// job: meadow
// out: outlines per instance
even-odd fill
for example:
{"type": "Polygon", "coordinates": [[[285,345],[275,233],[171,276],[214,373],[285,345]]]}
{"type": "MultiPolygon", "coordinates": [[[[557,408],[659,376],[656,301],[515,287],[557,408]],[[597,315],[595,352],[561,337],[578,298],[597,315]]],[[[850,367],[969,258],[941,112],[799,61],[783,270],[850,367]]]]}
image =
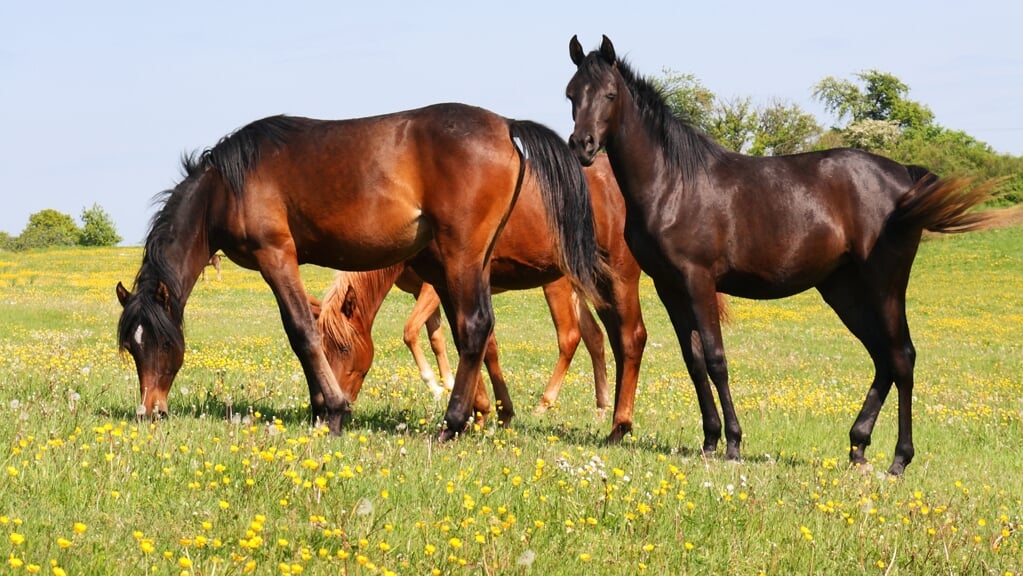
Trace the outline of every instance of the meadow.
{"type": "MultiPolygon", "coordinates": [[[[891,393],[875,431],[867,468],[847,464],[848,432],[874,374],[868,356],[814,292],[772,303],[730,299],[731,319],[725,334],[734,397],[744,431],[742,462],[702,457],[699,414],[677,343],[648,279],[644,279],[643,302],[649,337],[637,399],[636,430],[620,447],[603,444],[611,416],[595,411],[589,361],[581,347],[557,407],[543,416],[532,414],[557,355],[552,326],[539,290],[501,294],[494,299],[502,360],[518,415],[509,429],[489,423],[445,445],[433,440],[444,411],[422,384],[399,335],[412,298],[392,293],[377,319],[377,358],[345,434],[335,438],[308,422],[308,393],[298,362],[288,347],[272,295],[258,275],[225,261],[223,279],[199,281],[186,308],[186,362],[171,393],[169,419],[137,419],[138,383],[130,357],[119,355],[114,336],[120,309],[113,288],[119,279],[129,286],[140,262],[141,248],[74,249],[0,255],[0,571],[13,574],[582,574],[973,574],[1007,576],[1023,573],[1023,226],[923,241],[910,284],[908,314],[918,353],[914,398],[916,458],[901,478],[886,475],[895,439],[897,396],[891,393]]],[[[322,295],[333,276],[328,269],[304,268],[309,291],[322,295]]]]}

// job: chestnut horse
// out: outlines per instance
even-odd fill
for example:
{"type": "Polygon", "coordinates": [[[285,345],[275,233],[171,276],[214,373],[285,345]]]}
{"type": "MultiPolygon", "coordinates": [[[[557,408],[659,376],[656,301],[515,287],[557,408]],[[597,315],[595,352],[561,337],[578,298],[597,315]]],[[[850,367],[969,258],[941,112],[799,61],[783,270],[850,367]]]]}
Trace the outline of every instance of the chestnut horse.
{"type": "MultiPolygon", "coordinates": [[[[416,303],[405,324],[404,341],[414,357],[423,380],[437,399],[449,388],[439,383],[418,342],[418,332],[426,324],[442,377],[446,383],[451,377],[440,319],[440,300],[432,285],[424,282],[404,262],[380,270],[337,273],[322,302],[310,298],[323,340],[324,352],[342,389],[355,402],[374,358],[373,324],[380,307],[393,286],[415,296],[416,303]]],[[[560,278],[542,287],[554,321],[558,339],[559,357],[538,409],[542,411],[555,405],[563,381],[580,340],[584,340],[593,362],[597,407],[606,408],[609,404],[603,334],[583,301],[579,299],[567,278],[560,278]]],[[[496,337],[492,332],[487,346],[484,361],[494,389],[500,424],[505,425],[515,415],[506,380],[500,367],[496,337]]],[[[479,421],[490,412],[489,400],[481,378],[478,384],[475,408],[479,421]]],[[[503,291],[498,285],[492,284],[494,294],[503,291]]]]}
{"type": "MultiPolygon", "coordinates": [[[[624,202],[607,160],[598,156],[592,166],[584,170],[594,211],[597,245],[607,256],[612,272],[610,282],[599,285],[601,298],[595,301],[588,295],[605,327],[615,361],[616,391],[614,421],[610,441],[620,440],[622,431],[631,427],[635,394],[646,337],[639,301],[640,268],[623,240],[624,226],[624,202]]],[[[495,245],[491,261],[491,286],[506,290],[528,289],[543,286],[548,293],[562,274],[556,263],[553,240],[542,225],[542,194],[528,179],[505,227],[495,245]]],[[[340,314],[321,313],[321,325],[328,316],[333,324],[347,324],[347,339],[326,342],[325,347],[334,349],[337,356],[334,366],[342,387],[351,397],[361,384],[372,358],[372,342],[366,343],[381,295],[372,298],[359,295],[357,283],[346,289],[340,314]],[[360,346],[351,344],[352,332],[362,334],[360,346]]],[[[505,424],[514,416],[510,399],[495,389],[498,399],[498,416],[505,424]]],[[[604,409],[608,404],[606,385],[596,382],[597,406],[604,409]]],[[[549,406],[556,400],[557,388],[548,387],[543,402],[549,406]]],[[[486,406],[485,390],[480,390],[476,408],[486,406]]],[[[398,277],[398,270],[385,278],[376,277],[375,281],[391,282],[398,277]]],[[[571,291],[562,287],[563,298],[571,297],[571,291]]]]}
{"type": "MultiPolygon", "coordinates": [[[[535,412],[541,413],[556,405],[560,390],[579,344],[583,342],[591,358],[597,409],[604,410],[609,404],[604,345],[604,335],[583,299],[577,294],[569,281],[563,278],[541,286],[554,324],[559,353],[555,367],[535,412]]],[[[443,331],[440,321],[440,301],[433,286],[420,280],[418,288],[413,285],[411,292],[400,277],[396,285],[415,296],[415,304],[405,324],[403,340],[413,355],[422,378],[436,397],[451,389],[453,378],[447,356],[443,331]],[[419,333],[425,325],[444,385],[440,385],[419,343],[419,333]]],[[[506,387],[506,382],[500,367],[496,338],[492,333],[484,360],[491,381],[506,387]]],[[[496,294],[500,288],[495,286],[493,290],[496,294]]]]}
{"type": "Polygon", "coordinates": [[[300,263],[354,270],[376,269],[409,259],[419,275],[437,285],[461,356],[440,439],[447,439],[464,430],[472,415],[471,401],[493,319],[490,295],[489,254],[509,214],[524,180],[533,181],[543,195],[545,210],[538,225],[556,240],[555,262],[582,290],[596,298],[607,270],[595,243],[589,194],[579,165],[557,133],[537,123],[507,119],[482,109],[460,104],[440,104],[424,108],[368,118],[334,121],[278,116],[255,121],[221,140],[215,147],[184,159],[185,180],[162,195],[162,205],[151,223],[140,268],[131,293],[119,283],[116,290],[123,309],[118,328],[119,346],[133,357],[139,378],[142,404],[147,415],[167,410],[167,394],[185,356],[182,323],[185,304],[203,268],[217,249],[243,267],[259,271],[276,296],[286,334],[306,376],[313,415],[337,434],[350,411],[350,398],[339,387],[323,353],[321,341],[299,273],[300,263]],[[530,158],[531,174],[525,175],[525,156],[530,158]]]}
{"type": "Polygon", "coordinates": [[[901,474],[914,456],[911,410],[915,353],[906,319],[905,293],[922,231],[961,232],[987,226],[988,218],[970,210],[990,197],[991,184],[972,187],[963,179],[940,179],[923,168],[905,165],[859,150],[839,149],[776,157],[749,157],[729,151],[672,113],[658,89],[618,58],[606,35],[599,49],[586,54],[575,36],[570,43],[570,58],[578,69],[566,87],[575,125],[569,144],[585,166],[605,148],[626,201],[626,241],[653,282],[673,325],[698,398],[703,421],[704,452],[714,452],[723,430],[708,378],[713,382],[722,406],[727,458],[738,459],[742,432],[732,403],[715,291],[755,299],[782,298],[815,287],[868,352],[876,369],[873,382],[850,432],[850,460],[862,465],[875,422],[893,381],[898,390],[898,437],[889,473],[901,474]]]}

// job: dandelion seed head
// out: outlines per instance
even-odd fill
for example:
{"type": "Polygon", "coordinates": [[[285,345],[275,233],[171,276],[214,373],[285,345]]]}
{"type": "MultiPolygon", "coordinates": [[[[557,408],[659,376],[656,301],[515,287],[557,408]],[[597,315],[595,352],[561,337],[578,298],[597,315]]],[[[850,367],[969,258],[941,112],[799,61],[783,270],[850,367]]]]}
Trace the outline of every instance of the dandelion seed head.
{"type": "Polygon", "coordinates": [[[536,558],[536,554],[532,549],[527,549],[519,556],[516,562],[517,565],[526,567],[527,568],[531,567],[536,558]]]}
{"type": "Polygon", "coordinates": [[[366,498],[360,498],[357,504],[355,511],[357,515],[362,516],[366,516],[372,514],[374,510],[374,506],[370,500],[366,498]]]}

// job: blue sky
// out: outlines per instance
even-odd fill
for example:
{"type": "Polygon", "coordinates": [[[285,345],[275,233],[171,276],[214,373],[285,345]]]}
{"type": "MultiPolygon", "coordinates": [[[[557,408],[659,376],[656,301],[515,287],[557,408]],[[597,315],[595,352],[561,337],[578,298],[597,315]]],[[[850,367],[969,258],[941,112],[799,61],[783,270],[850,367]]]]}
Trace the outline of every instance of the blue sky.
{"type": "Polygon", "coordinates": [[[0,230],[18,235],[34,212],[51,207],[76,217],[96,202],[111,215],[126,244],[141,244],[153,213],[152,196],[180,179],[180,154],[209,146],[227,133],[259,117],[281,113],[327,118],[349,118],[396,111],[443,101],[458,101],[486,107],[506,116],[536,120],[567,136],[572,127],[564,87],[574,70],[566,48],[573,33],[591,50],[606,33],[639,72],[659,76],[665,68],[692,73],[720,98],[751,97],[759,103],[778,98],[799,104],[825,124],[831,121],[811,98],[811,85],[828,75],[845,78],[869,68],[890,72],[909,85],[911,98],[929,105],[941,125],[965,131],[1006,153],[1023,155],[1023,53],[1019,41],[1023,4],[1004,0],[877,2],[778,1],[734,2],[482,2],[287,2],[52,2],[3,2],[0,18],[0,230]]]}

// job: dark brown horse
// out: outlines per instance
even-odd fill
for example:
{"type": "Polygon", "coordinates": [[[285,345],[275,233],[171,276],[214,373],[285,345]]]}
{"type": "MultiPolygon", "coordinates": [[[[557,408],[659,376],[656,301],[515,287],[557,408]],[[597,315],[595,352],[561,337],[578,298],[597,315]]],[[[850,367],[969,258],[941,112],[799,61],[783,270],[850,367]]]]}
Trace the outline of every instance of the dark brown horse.
{"type": "MultiPolygon", "coordinates": [[[[620,439],[619,432],[631,426],[635,393],[646,335],[639,304],[639,266],[623,241],[624,225],[624,202],[607,160],[599,156],[584,172],[591,196],[597,243],[606,254],[612,271],[611,281],[599,285],[600,298],[594,301],[596,311],[605,327],[616,365],[616,391],[613,440],[620,439]]],[[[544,208],[542,193],[528,178],[513,211],[495,246],[491,260],[490,285],[503,290],[526,289],[550,285],[563,276],[557,264],[554,240],[542,225],[544,208]]],[[[345,289],[345,295],[334,299],[344,304],[335,312],[322,311],[321,318],[331,317],[334,325],[347,325],[337,335],[328,337],[328,329],[323,329],[332,363],[341,374],[338,378],[350,398],[357,393],[371,361],[372,344],[354,334],[368,335],[382,296],[360,296],[357,284],[345,289]]],[[[513,407],[507,394],[495,389],[498,399],[498,418],[506,424],[513,417],[513,407]]],[[[402,272],[396,269],[385,275],[374,274],[372,279],[388,288],[402,272]]],[[[487,402],[485,390],[477,390],[476,411],[486,408],[487,402]]],[[[607,407],[608,399],[597,381],[597,407],[607,407]]],[[[380,289],[365,290],[366,294],[380,294],[380,289]]],[[[496,381],[491,382],[503,387],[503,380],[496,381]]]]}
{"type": "MultiPolygon", "coordinates": [[[[338,273],[321,302],[312,299],[327,359],[342,390],[355,402],[374,358],[373,324],[380,307],[393,286],[416,296],[416,303],[405,325],[403,340],[414,356],[422,378],[436,398],[440,398],[447,388],[439,383],[418,342],[418,332],[427,323],[432,346],[445,382],[451,377],[440,319],[440,300],[433,286],[424,282],[404,262],[379,270],[338,273]]],[[[542,286],[557,332],[559,352],[558,362],[545,390],[539,409],[543,410],[555,405],[563,381],[580,340],[584,340],[593,362],[597,407],[603,409],[609,405],[603,334],[583,301],[578,298],[572,285],[565,277],[542,286]]],[[[500,424],[507,424],[515,414],[506,381],[500,366],[496,337],[492,332],[483,358],[496,396],[500,424]]],[[[481,421],[490,411],[489,398],[480,378],[474,410],[481,421]]],[[[494,294],[502,291],[498,285],[492,285],[494,294]]]]}
{"type": "Polygon", "coordinates": [[[507,219],[524,179],[535,179],[547,209],[538,224],[556,239],[555,266],[565,269],[581,289],[597,298],[605,269],[594,240],[590,201],[580,167],[558,135],[540,124],[507,119],[482,109],[459,104],[444,104],[370,118],[336,121],[277,116],[250,123],[199,156],[184,159],[185,180],[163,195],[163,205],[153,219],[132,293],[118,283],[117,294],[124,308],[118,325],[119,345],[135,359],[145,412],[166,411],[168,391],[184,359],[182,324],[185,303],[203,267],[218,248],[239,265],[259,271],[276,296],[286,333],[307,378],[313,415],[337,433],[350,410],[350,400],[338,386],[327,362],[298,268],[302,262],[342,269],[374,269],[410,259],[418,274],[438,287],[460,354],[455,385],[445,417],[444,440],[462,431],[472,417],[471,403],[485,345],[493,325],[489,278],[489,256],[496,237],[507,219]],[[524,155],[532,159],[530,176],[525,175],[524,155]]]}
{"type": "Polygon", "coordinates": [[[626,240],[646,274],[650,275],[674,327],[703,413],[704,452],[714,452],[723,430],[708,379],[712,380],[722,405],[727,459],[738,459],[742,432],[730,396],[727,368],[714,291],[750,298],[782,298],[815,287],[867,350],[874,363],[875,377],[850,434],[852,463],[863,463],[877,416],[894,381],[899,393],[898,437],[890,473],[901,474],[914,456],[911,425],[911,409],[915,353],[906,319],[905,293],[922,231],[959,232],[984,226],[987,218],[969,210],[989,197],[990,185],[971,188],[967,181],[939,179],[923,168],[907,166],[858,150],[842,149],[767,158],[749,157],[729,151],[672,114],[657,88],[616,57],[613,45],[605,36],[601,48],[586,55],[576,37],[570,41],[570,56],[578,69],[566,88],[576,126],[569,142],[583,165],[591,163],[601,148],[605,148],[626,201],[626,240]]]}

